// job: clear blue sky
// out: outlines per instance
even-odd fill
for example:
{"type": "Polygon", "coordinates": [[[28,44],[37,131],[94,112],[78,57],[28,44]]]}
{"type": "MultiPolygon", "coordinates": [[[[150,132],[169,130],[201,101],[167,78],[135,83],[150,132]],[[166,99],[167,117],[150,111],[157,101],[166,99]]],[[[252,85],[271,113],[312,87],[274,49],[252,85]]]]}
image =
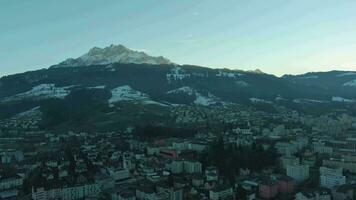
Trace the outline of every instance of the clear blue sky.
{"type": "Polygon", "coordinates": [[[162,55],[179,64],[195,64],[205,66],[249,70],[258,68],[266,72],[278,75],[285,74],[297,74],[309,71],[323,71],[335,69],[344,70],[356,70],[356,0],[263,0],[259,1],[239,0],[104,0],[0,0],[0,76],[47,67],[70,57],[77,57],[85,53],[94,46],[104,47],[110,44],[122,44],[130,48],[144,50],[153,55],[162,55]]]}

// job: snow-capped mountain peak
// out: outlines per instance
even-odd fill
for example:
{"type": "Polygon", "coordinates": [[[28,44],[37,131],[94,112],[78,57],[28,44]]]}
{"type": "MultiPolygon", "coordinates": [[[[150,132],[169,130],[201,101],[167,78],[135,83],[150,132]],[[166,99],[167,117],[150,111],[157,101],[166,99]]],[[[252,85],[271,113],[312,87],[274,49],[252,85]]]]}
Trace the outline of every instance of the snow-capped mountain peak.
{"type": "Polygon", "coordinates": [[[154,65],[165,64],[172,64],[172,62],[165,58],[161,56],[157,57],[150,56],[143,52],[132,50],[122,45],[111,45],[105,48],[95,47],[89,50],[89,52],[77,58],[70,58],[62,62],[57,65],[52,66],[52,68],[69,67],[83,66],[98,65],[103,65],[115,63],[122,63],[126,64],[130,63],[139,64],[150,64],[154,65]]]}

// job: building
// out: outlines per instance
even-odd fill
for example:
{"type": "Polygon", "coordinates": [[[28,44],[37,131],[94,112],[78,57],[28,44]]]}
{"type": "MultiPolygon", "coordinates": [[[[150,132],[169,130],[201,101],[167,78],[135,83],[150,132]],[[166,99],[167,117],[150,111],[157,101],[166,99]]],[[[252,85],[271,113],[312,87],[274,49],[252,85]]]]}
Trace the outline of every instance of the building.
{"type": "Polygon", "coordinates": [[[346,183],[346,178],[347,177],[343,176],[343,169],[341,168],[336,168],[320,167],[319,172],[320,170],[320,185],[321,187],[325,187],[331,189],[335,187],[336,186],[342,185],[346,183]]]}
{"type": "Polygon", "coordinates": [[[208,167],[205,171],[205,176],[207,181],[218,181],[218,169],[215,167],[208,167]]]}
{"type": "Polygon", "coordinates": [[[217,186],[209,191],[209,199],[212,200],[218,200],[233,199],[233,191],[232,187],[228,186],[217,186]]]}
{"type": "Polygon", "coordinates": [[[101,191],[101,187],[99,184],[95,183],[89,184],[76,185],[74,186],[56,188],[48,189],[42,188],[44,187],[38,188],[32,188],[32,191],[31,195],[33,200],[39,200],[56,199],[67,200],[82,199],[86,197],[94,197],[98,196],[101,191]]]}
{"type": "Polygon", "coordinates": [[[0,191],[0,199],[3,200],[9,200],[16,199],[19,193],[20,192],[16,189],[12,189],[10,190],[0,191]]]}
{"type": "Polygon", "coordinates": [[[309,166],[305,165],[301,165],[297,164],[298,165],[288,165],[287,168],[287,176],[289,176],[294,179],[298,182],[301,182],[305,180],[309,177],[309,166]]]}
{"type": "Polygon", "coordinates": [[[348,171],[352,173],[356,173],[356,162],[343,159],[339,159],[332,158],[328,159],[323,160],[323,166],[332,167],[336,167],[343,168],[343,170],[348,171]]]}
{"type": "Polygon", "coordinates": [[[278,192],[279,186],[277,181],[269,179],[262,181],[259,186],[259,194],[261,198],[267,199],[271,199],[277,196],[278,194],[278,192]]]}
{"type": "Polygon", "coordinates": [[[183,200],[183,189],[181,188],[172,188],[169,192],[170,196],[170,200],[183,200]]]}
{"type": "Polygon", "coordinates": [[[124,180],[130,178],[130,173],[128,169],[110,169],[110,168],[107,170],[109,175],[116,181],[119,181],[124,180]]]}
{"type": "Polygon", "coordinates": [[[184,171],[189,174],[198,173],[202,173],[202,164],[200,162],[196,161],[184,161],[184,171]]]}
{"type": "Polygon", "coordinates": [[[184,169],[184,161],[182,160],[174,160],[170,163],[170,167],[169,167],[172,173],[174,174],[178,174],[183,173],[184,169]]]}
{"type": "Polygon", "coordinates": [[[356,184],[344,184],[346,185],[336,186],[332,192],[333,200],[344,200],[351,199],[349,200],[356,199],[356,184]]]}
{"type": "Polygon", "coordinates": [[[16,188],[22,186],[23,182],[23,178],[18,175],[13,175],[15,176],[5,177],[0,177],[0,191],[2,190],[6,190],[16,188]]]}
{"type": "Polygon", "coordinates": [[[178,158],[178,154],[176,150],[172,149],[161,149],[160,151],[160,155],[161,155],[168,158],[178,158]]]}
{"type": "Polygon", "coordinates": [[[313,149],[315,153],[326,154],[330,155],[331,154],[333,153],[333,148],[325,145],[324,143],[318,142],[314,142],[313,145],[313,149]]]}
{"type": "Polygon", "coordinates": [[[315,190],[305,191],[297,193],[295,196],[295,200],[331,200],[331,195],[329,191],[325,189],[317,189],[315,190]]]}
{"type": "Polygon", "coordinates": [[[135,191],[128,190],[124,190],[122,191],[116,192],[116,191],[111,194],[111,200],[136,200],[136,196],[135,191]]]}
{"type": "Polygon", "coordinates": [[[278,153],[285,156],[290,156],[297,152],[298,150],[297,146],[294,144],[287,142],[278,142],[275,144],[275,148],[276,148],[278,153]]]}
{"type": "Polygon", "coordinates": [[[281,166],[284,169],[286,169],[288,165],[296,165],[300,163],[300,162],[299,158],[298,158],[294,156],[283,156],[280,158],[281,166]]]}
{"type": "Polygon", "coordinates": [[[136,198],[139,200],[145,200],[151,198],[155,195],[155,191],[150,187],[141,186],[137,188],[136,189],[136,198]]]}
{"type": "Polygon", "coordinates": [[[288,193],[293,193],[294,191],[295,184],[294,180],[290,177],[286,176],[281,176],[277,178],[278,188],[279,193],[285,194],[288,193]]]}
{"type": "Polygon", "coordinates": [[[8,164],[14,161],[20,162],[24,160],[24,155],[22,151],[10,150],[2,150],[2,152],[0,154],[0,158],[1,158],[0,162],[3,164],[8,164]]]}
{"type": "Polygon", "coordinates": [[[203,151],[206,147],[207,146],[206,143],[200,142],[192,142],[190,143],[189,143],[188,147],[190,150],[194,150],[199,152],[203,151]]]}
{"type": "Polygon", "coordinates": [[[195,174],[194,176],[193,174],[192,181],[192,185],[195,187],[202,187],[204,184],[204,176],[203,176],[199,174],[195,174]]]}

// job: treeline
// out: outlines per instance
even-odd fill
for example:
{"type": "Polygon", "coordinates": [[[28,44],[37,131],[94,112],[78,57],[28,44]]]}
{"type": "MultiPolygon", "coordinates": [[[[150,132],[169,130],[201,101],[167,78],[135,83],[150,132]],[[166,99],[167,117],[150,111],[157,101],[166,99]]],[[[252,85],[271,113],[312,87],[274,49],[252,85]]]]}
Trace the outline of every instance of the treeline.
{"type": "Polygon", "coordinates": [[[105,90],[93,89],[89,90],[85,89],[79,89],[81,90],[72,91],[64,100],[54,99],[46,101],[41,107],[41,110],[43,114],[43,120],[42,124],[45,128],[49,128],[54,127],[60,125],[64,123],[77,125],[75,126],[85,125],[88,119],[98,114],[109,110],[107,99],[110,98],[110,92],[105,90]]]}
{"type": "Polygon", "coordinates": [[[144,126],[136,126],[135,129],[134,133],[138,138],[142,140],[151,141],[158,138],[164,138],[173,137],[186,138],[193,137],[198,131],[198,129],[192,128],[178,128],[161,126],[151,125],[148,125],[144,126]]]}
{"type": "Polygon", "coordinates": [[[204,168],[211,166],[216,166],[219,170],[220,174],[225,177],[231,182],[235,181],[234,179],[235,175],[239,175],[241,169],[248,169],[252,171],[260,171],[265,168],[275,166],[277,161],[278,155],[274,146],[270,146],[266,151],[261,145],[254,144],[250,147],[237,147],[233,144],[225,144],[222,138],[220,138],[211,144],[210,144],[209,148],[200,155],[200,162],[202,162],[204,168]]]}

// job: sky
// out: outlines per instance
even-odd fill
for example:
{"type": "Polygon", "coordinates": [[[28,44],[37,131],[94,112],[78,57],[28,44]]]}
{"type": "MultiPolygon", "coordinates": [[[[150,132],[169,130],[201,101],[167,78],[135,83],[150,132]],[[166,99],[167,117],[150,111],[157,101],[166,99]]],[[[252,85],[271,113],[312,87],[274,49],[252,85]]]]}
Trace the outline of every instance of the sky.
{"type": "Polygon", "coordinates": [[[122,44],[129,48],[142,51],[155,56],[163,56],[178,64],[191,64],[209,67],[249,70],[257,69],[279,76],[285,74],[298,74],[314,71],[343,70],[356,70],[356,0],[223,0],[98,0],[0,0],[0,77],[6,75],[49,67],[71,57],[79,57],[94,46],[103,47],[113,44],[122,44]]]}

